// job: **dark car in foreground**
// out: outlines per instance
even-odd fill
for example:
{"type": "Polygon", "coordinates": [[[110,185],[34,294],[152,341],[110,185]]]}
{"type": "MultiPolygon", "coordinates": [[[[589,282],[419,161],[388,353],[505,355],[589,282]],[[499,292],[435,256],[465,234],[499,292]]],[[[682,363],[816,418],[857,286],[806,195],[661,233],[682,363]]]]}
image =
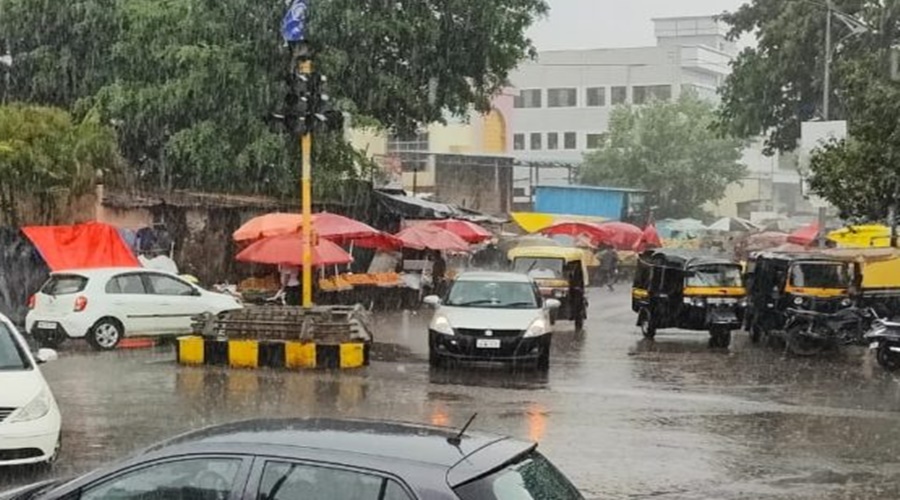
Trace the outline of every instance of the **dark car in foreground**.
{"type": "Polygon", "coordinates": [[[151,447],[128,460],[69,481],[46,482],[0,494],[0,499],[34,500],[43,499],[135,499],[234,500],[241,499],[276,500],[408,500],[420,499],[503,500],[511,499],[560,500],[582,499],[580,492],[531,444],[500,436],[407,424],[354,420],[330,420],[271,419],[236,422],[195,431],[151,447]]]}

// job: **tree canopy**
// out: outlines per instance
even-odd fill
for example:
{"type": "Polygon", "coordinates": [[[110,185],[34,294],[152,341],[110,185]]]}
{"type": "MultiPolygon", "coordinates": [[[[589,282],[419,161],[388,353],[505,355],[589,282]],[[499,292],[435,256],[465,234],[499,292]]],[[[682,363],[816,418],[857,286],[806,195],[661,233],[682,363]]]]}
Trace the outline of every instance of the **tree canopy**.
{"type": "Polygon", "coordinates": [[[40,219],[49,220],[58,201],[68,202],[92,190],[96,174],[115,174],[119,165],[115,133],[110,128],[93,123],[74,124],[67,113],[59,109],[18,105],[0,106],[0,214],[7,224],[17,225],[22,219],[21,212],[25,207],[42,212],[35,215],[40,219]]]}
{"type": "MultiPolygon", "coordinates": [[[[847,120],[850,139],[832,144],[813,153],[809,175],[812,189],[839,208],[844,216],[876,219],[884,216],[898,186],[896,180],[900,175],[900,130],[897,119],[900,99],[900,84],[889,81],[889,52],[900,36],[900,4],[894,0],[833,0],[833,46],[829,120],[847,120]]],[[[724,18],[731,26],[731,37],[752,33],[758,38],[758,47],[745,49],[737,58],[722,90],[723,103],[719,122],[726,131],[741,137],[767,133],[769,151],[790,151],[798,145],[802,122],[824,118],[825,29],[828,10],[824,3],[809,1],[754,0],[724,18]]]]}
{"type": "Polygon", "coordinates": [[[716,117],[713,105],[690,94],[684,94],[675,102],[654,101],[645,106],[620,106],[613,110],[610,119],[608,136],[599,149],[587,154],[582,169],[581,179],[585,184],[647,189],[657,195],[660,217],[696,217],[702,215],[704,203],[721,200],[728,185],[743,178],[746,167],[740,163],[743,145],[741,141],[720,136],[714,128],[716,117]]]}
{"type": "MultiPolygon", "coordinates": [[[[75,2],[35,2],[28,0],[0,0],[0,40],[8,39],[15,60],[9,92],[10,99],[58,106],[72,110],[77,118],[91,117],[116,126],[122,151],[137,178],[161,187],[221,189],[274,193],[294,192],[297,160],[279,127],[265,118],[281,110],[290,58],[278,32],[285,7],[283,0],[258,1],[244,0],[82,0],[75,2]]],[[[390,130],[408,131],[423,123],[441,121],[445,112],[462,114],[473,108],[487,110],[490,97],[505,84],[510,71],[534,50],[524,31],[548,8],[543,0],[458,0],[385,2],[378,0],[318,0],[311,3],[309,33],[318,48],[317,68],[329,77],[329,91],[343,110],[390,130]]],[[[323,137],[316,148],[317,177],[351,175],[355,169],[346,160],[361,161],[339,134],[323,137]]]]}

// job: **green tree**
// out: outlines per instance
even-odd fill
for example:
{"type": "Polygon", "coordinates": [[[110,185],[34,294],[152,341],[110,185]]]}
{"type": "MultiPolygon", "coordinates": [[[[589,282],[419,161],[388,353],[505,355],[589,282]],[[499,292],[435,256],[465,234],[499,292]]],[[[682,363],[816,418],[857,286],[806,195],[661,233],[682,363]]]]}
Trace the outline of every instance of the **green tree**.
{"type": "Polygon", "coordinates": [[[69,114],[59,109],[14,104],[0,107],[0,213],[7,224],[18,225],[21,221],[21,211],[26,204],[41,211],[40,215],[46,222],[58,208],[92,191],[96,175],[115,174],[119,165],[119,159],[114,131],[94,123],[73,123],[69,114]]]}
{"type": "MultiPolygon", "coordinates": [[[[36,2],[25,0],[0,0],[0,40],[8,38],[17,61],[10,90],[11,98],[72,108],[77,117],[88,116],[116,125],[122,150],[137,179],[163,187],[216,189],[274,193],[296,193],[297,158],[279,128],[264,118],[281,109],[289,57],[278,34],[285,1],[222,0],[81,0],[77,2],[36,2]]],[[[379,0],[317,0],[311,3],[310,35],[318,47],[317,67],[329,77],[329,89],[341,109],[393,131],[408,132],[420,124],[442,120],[445,112],[461,114],[472,108],[487,110],[490,96],[505,84],[509,72],[534,49],[524,34],[535,18],[548,10],[544,0],[443,0],[386,2],[379,0]]],[[[338,177],[351,174],[362,160],[339,136],[323,137],[314,153],[319,175],[338,177]]]]}
{"type": "MultiPolygon", "coordinates": [[[[888,79],[890,47],[900,38],[900,1],[834,0],[832,76],[828,119],[848,121],[849,140],[830,144],[813,154],[810,166],[811,188],[840,209],[845,217],[883,218],[897,191],[900,174],[900,130],[897,119],[900,100],[900,87],[888,79]]],[[[758,38],[758,47],[745,49],[733,64],[733,71],[723,87],[720,123],[724,130],[741,137],[768,133],[768,151],[790,151],[797,146],[802,122],[823,117],[826,9],[823,3],[808,1],[755,0],[723,18],[731,25],[731,37],[752,33],[758,38]]]]}
{"type": "Polygon", "coordinates": [[[703,204],[721,199],[728,185],[741,179],[747,169],[740,163],[743,143],[738,140],[720,137],[714,128],[716,117],[714,106],[692,95],[686,94],[674,102],[655,101],[645,106],[619,106],[611,113],[607,138],[599,149],[586,155],[582,173],[582,180],[585,184],[646,189],[658,195],[659,217],[695,217],[703,214],[703,204]]]}

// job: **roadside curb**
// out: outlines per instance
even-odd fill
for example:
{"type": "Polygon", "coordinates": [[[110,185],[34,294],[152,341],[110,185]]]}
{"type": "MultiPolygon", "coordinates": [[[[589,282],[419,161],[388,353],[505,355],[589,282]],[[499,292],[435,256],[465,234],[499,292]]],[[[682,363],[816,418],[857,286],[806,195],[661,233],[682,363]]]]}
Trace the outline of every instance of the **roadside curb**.
{"type": "Polygon", "coordinates": [[[158,343],[157,339],[144,337],[133,337],[129,338],[125,338],[120,341],[116,347],[116,349],[128,350],[135,349],[143,349],[156,347],[158,343]]]}
{"type": "Polygon", "coordinates": [[[313,369],[350,369],[369,366],[370,344],[361,342],[318,344],[314,342],[305,342],[274,340],[257,340],[215,339],[198,336],[184,336],[177,339],[176,356],[179,364],[197,366],[204,365],[240,368],[313,369]]]}

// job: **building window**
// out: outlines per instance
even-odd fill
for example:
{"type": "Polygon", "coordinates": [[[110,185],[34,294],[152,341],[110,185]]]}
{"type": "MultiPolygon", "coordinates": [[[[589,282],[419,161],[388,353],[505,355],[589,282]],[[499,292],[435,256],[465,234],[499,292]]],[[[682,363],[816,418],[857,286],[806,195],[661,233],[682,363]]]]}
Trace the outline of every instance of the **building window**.
{"type": "Polygon", "coordinates": [[[607,135],[606,133],[597,133],[593,134],[586,134],[586,149],[598,149],[602,147],[606,141],[607,135]]]}
{"type": "Polygon", "coordinates": [[[621,86],[613,86],[611,90],[610,96],[612,105],[618,105],[625,104],[627,100],[627,87],[621,86]]]}
{"type": "Polygon", "coordinates": [[[555,150],[559,149],[559,140],[558,133],[553,132],[547,134],[547,150],[555,150]]]}
{"type": "Polygon", "coordinates": [[[421,132],[416,134],[405,136],[393,135],[389,137],[386,147],[386,151],[389,156],[393,155],[399,158],[403,171],[424,171],[428,162],[428,156],[430,149],[428,132],[421,132]]]}
{"type": "Polygon", "coordinates": [[[577,149],[577,134],[574,132],[566,132],[564,135],[564,148],[567,150],[573,150],[577,149]]]}
{"type": "Polygon", "coordinates": [[[574,88],[557,88],[555,89],[548,89],[548,107],[554,108],[563,107],[575,107],[577,104],[577,90],[574,88]]]}
{"type": "Polygon", "coordinates": [[[541,89],[528,89],[526,90],[521,90],[518,96],[514,96],[514,108],[538,108],[542,107],[541,89]]]}
{"type": "Polygon", "coordinates": [[[513,139],[513,150],[525,150],[525,134],[514,134],[513,139]]]}
{"type": "Polygon", "coordinates": [[[541,150],[542,146],[541,133],[530,133],[530,150],[541,150]]]}
{"type": "Polygon", "coordinates": [[[606,95],[604,87],[596,87],[592,88],[586,88],[586,105],[589,107],[601,107],[606,105],[606,95]]]}
{"type": "Polygon", "coordinates": [[[672,96],[672,87],[669,85],[657,85],[653,86],[637,86],[633,87],[633,102],[638,105],[648,103],[654,100],[665,101],[669,101],[672,96]]]}

